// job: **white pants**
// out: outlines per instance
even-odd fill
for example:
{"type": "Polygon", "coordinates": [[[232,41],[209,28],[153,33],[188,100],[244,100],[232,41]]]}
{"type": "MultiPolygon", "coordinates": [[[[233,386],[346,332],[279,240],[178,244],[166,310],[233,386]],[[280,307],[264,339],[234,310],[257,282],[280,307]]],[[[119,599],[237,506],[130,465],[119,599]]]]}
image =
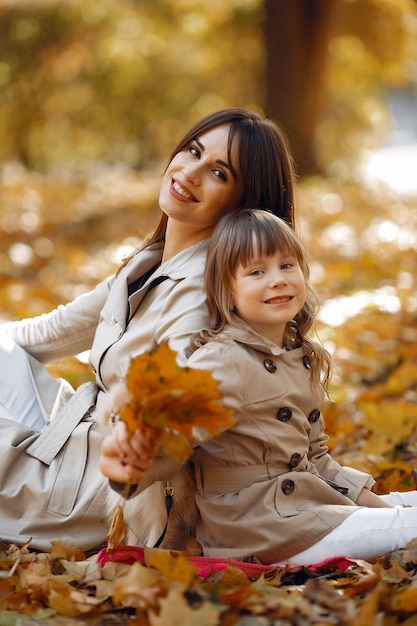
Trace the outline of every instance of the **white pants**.
{"type": "Polygon", "coordinates": [[[306,550],[277,565],[305,566],[319,563],[327,559],[343,556],[354,559],[372,560],[385,553],[404,548],[409,541],[417,537],[417,491],[410,492],[394,492],[380,497],[394,506],[396,508],[371,508],[363,507],[354,512],[324,538],[306,550]],[[403,508],[403,505],[410,505],[414,508],[403,508]]]}
{"type": "Polygon", "coordinates": [[[72,395],[73,391],[68,382],[52,377],[46,368],[19,346],[9,337],[0,330],[0,417],[5,418],[19,422],[39,432],[43,430],[56,413],[62,403],[72,395]]]}

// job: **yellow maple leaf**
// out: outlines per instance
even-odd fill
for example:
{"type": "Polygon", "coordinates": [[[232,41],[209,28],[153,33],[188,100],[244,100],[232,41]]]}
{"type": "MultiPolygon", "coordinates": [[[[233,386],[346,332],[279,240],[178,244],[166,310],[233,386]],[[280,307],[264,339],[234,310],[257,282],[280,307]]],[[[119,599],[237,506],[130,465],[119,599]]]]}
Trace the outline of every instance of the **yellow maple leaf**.
{"type": "Polygon", "coordinates": [[[388,395],[400,395],[410,388],[414,388],[417,384],[417,359],[410,359],[401,363],[391,374],[386,382],[385,393],[388,395]]]}
{"type": "Polygon", "coordinates": [[[116,578],[113,588],[113,601],[116,607],[120,606],[139,607],[145,605],[152,607],[157,607],[157,602],[158,596],[162,594],[164,581],[161,578],[160,572],[141,565],[139,562],[135,562],[127,569],[127,573],[116,578]]]}
{"type": "Polygon", "coordinates": [[[221,402],[223,396],[218,389],[218,384],[209,371],[197,370],[179,366],[176,361],[176,353],[164,343],[153,352],[137,356],[131,362],[126,378],[126,385],[130,395],[130,401],[120,410],[120,419],[124,421],[129,432],[134,432],[137,428],[141,431],[151,450],[159,444],[169,456],[183,462],[192,454],[192,435],[193,427],[202,427],[215,437],[223,429],[233,425],[232,411],[221,402]]]}
{"type": "Polygon", "coordinates": [[[391,609],[396,612],[406,613],[415,615],[415,613],[417,610],[417,589],[410,587],[399,592],[392,598],[391,603],[391,609]]]}
{"type": "Polygon", "coordinates": [[[381,461],[369,468],[369,472],[374,476],[376,483],[373,489],[376,493],[381,494],[389,493],[392,491],[409,491],[415,489],[415,481],[412,474],[412,466],[411,466],[398,460],[394,462],[381,461]]]}
{"type": "Polygon", "coordinates": [[[196,578],[197,574],[196,569],[190,561],[183,555],[179,552],[156,548],[145,548],[145,560],[148,567],[153,567],[166,576],[169,580],[184,584],[188,588],[196,578]]]}
{"type": "MultiPolygon", "coordinates": [[[[153,626],[165,626],[168,624],[171,626],[218,626],[221,622],[221,618],[222,612],[220,607],[211,602],[204,600],[200,603],[198,607],[191,606],[184,595],[181,588],[173,586],[169,591],[166,597],[160,599],[158,613],[149,613],[149,623],[153,626]]],[[[236,623],[236,620],[229,620],[229,624],[236,623]]]]}
{"type": "Polygon", "coordinates": [[[365,454],[385,454],[389,452],[397,445],[410,436],[417,426],[417,407],[401,399],[397,401],[391,401],[383,399],[377,404],[373,402],[360,401],[359,405],[364,414],[362,424],[369,429],[369,436],[364,445],[363,450],[365,454]]]}

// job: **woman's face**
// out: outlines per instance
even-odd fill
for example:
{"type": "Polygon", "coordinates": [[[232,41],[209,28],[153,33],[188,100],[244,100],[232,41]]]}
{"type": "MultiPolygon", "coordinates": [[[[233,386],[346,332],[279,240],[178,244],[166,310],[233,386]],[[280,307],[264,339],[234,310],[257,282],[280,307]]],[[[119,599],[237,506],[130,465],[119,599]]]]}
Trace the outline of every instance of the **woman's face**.
{"type": "Polygon", "coordinates": [[[221,216],[236,209],[243,192],[243,184],[238,167],[238,150],[237,141],[232,147],[231,155],[232,163],[228,158],[228,146],[229,124],[213,128],[190,142],[183,150],[176,154],[169,164],[163,178],[159,199],[160,208],[170,219],[179,222],[185,228],[202,238],[210,235],[221,216]]]}

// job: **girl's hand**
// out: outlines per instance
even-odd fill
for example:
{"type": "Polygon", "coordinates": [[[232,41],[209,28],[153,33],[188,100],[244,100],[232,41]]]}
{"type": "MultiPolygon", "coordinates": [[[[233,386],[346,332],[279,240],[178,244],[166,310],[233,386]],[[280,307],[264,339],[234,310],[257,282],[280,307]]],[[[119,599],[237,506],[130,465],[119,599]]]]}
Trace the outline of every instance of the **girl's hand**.
{"type": "Polygon", "coordinates": [[[356,505],[372,508],[393,508],[393,505],[386,502],[376,494],[368,489],[363,488],[359,494],[356,501],[356,505]]]}
{"type": "Polygon", "coordinates": [[[152,466],[155,453],[155,448],[150,448],[146,443],[140,431],[136,431],[129,437],[124,423],[119,421],[114,427],[112,433],[105,438],[102,445],[99,467],[102,473],[111,480],[122,483],[138,483],[143,477],[146,471],[152,466]]]}

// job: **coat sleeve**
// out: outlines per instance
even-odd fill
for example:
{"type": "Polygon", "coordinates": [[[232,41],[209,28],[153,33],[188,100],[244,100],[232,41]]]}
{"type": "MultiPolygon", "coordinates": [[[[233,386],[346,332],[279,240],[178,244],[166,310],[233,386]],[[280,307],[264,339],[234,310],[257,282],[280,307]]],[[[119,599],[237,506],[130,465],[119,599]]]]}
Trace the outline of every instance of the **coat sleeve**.
{"type": "Polygon", "coordinates": [[[310,439],[309,459],[315,466],[320,476],[324,479],[332,482],[341,487],[349,488],[347,495],[352,501],[356,502],[358,495],[363,488],[370,489],[376,483],[371,475],[347,466],[341,466],[329,453],[327,445],[328,437],[325,432],[324,422],[321,416],[320,418],[312,427],[310,439]]]}
{"type": "MultiPolygon", "coordinates": [[[[219,357],[219,343],[214,348],[211,343],[193,353],[187,362],[188,367],[212,371],[213,377],[219,381],[223,381],[219,387],[223,394],[223,401],[237,413],[241,408],[243,401],[240,392],[242,385],[240,381],[240,373],[233,360],[219,357]]],[[[134,497],[142,492],[148,487],[157,481],[167,481],[180,470],[181,466],[179,462],[161,455],[155,458],[152,468],[145,473],[143,479],[136,485],[132,486],[128,494],[128,498],[134,497]]],[[[195,448],[213,439],[213,435],[203,428],[194,427],[193,432],[193,439],[192,443],[195,448]]],[[[111,488],[121,494],[124,489],[124,485],[109,480],[111,488]]]]}
{"type": "Polygon", "coordinates": [[[96,286],[94,290],[80,296],[68,304],[59,306],[54,310],[48,313],[18,321],[1,324],[0,329],[8,335],[20,346],[42,363],[48,363],[72,356],[89,349],[92,343],[99,319],[100,313],[108,295],[111,279],[107,279],[96,286]]]}

